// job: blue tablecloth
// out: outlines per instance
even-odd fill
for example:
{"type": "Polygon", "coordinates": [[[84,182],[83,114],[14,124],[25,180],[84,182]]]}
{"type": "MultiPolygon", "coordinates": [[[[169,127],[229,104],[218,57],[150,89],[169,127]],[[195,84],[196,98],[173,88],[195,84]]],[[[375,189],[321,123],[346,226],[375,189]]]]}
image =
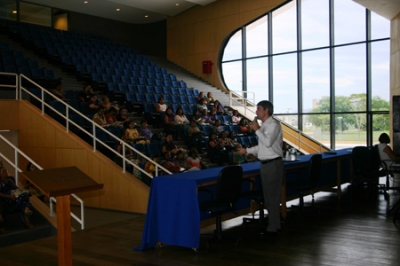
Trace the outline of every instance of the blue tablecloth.
{"type": "MultiPolygon", "coordinates": [[[[200,239],[200,212],[198,206],[197,187],[202,184],[214,181],[216,180],[222,167],[183,173],[165,176],[155,177],[152,182],[149,198],[145,224],[142,239],[142,245],[134,249],[140,251],[147,249],[154,248],[158,241],[170,245],[192,248],[198,248],[200,239]]],[[[322,183],[331,183],[335,184],[335,180],[331,180],[332,178],[336,179],[336,161],[344,158],[348,158],[352,150],[345,149],[329,152],[331,153],[323,153],[323,171],[322,183]]],[[[311,155],[299,156],[299,161],[289,162],[284,162],[287,172],[294,171],[293,169],[305,167],[310,159],[311,155]]],[[[242,164],[243,174],[255,174],[259,172],[260,166],[259,162],[242,164]]],[[[341,175],[349,176],[350,166],[346,167],[342,171],[341,175]]],[[[298,178],[294,176],[292,177],[287,175],[287,178],[298,178]]]]}

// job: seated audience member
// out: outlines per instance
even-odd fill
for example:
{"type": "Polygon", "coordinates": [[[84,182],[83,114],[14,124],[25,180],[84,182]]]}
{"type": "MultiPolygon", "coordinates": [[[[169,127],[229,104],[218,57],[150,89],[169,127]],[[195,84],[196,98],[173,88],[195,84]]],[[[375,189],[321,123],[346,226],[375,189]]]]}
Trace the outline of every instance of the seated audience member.
{"type": "Polygon", "coordinates": [[[166,137],[164,144],[162,146],[162,153],[166,153],[167,152],[172,153],[172,155],[174,155],[180,150],[182,150],[185,154],[186,152],[186,150],[181,148],[179,148],[174,144],[172,134],[167,134],[166,137]]]}
{"type": "Polygon", "coordinates": [[[118,114],[119,110],[119,107],[117,103],[115,104],[114,104],[109,101],[109,97],[107,96],[103,96],[102,101],[100,105],[101,106],[105,107],[106,112],[109,112],[109,110],[111,107],[115,108],[115,109],[118,114]]]}
{"type": "Polygon", "coordinates": [[[234,131],[230,131],[228,134],[228,138],[230,139],[233,144],[233,145],[237,146],[235,145],[239,144],[236,136],[234,131]]]}
{"type": "Polygon", "coordinates": [[[184,138],[184,134],[183,129],[184,131],[184,126],[190,124],[189,120],[187,118],[183,112],[183,110],[180,106],[177,110],[177,111],[174,118],[175,122],[175,127],[178,134],[178,138],[179,140],[183,140],[184,138]]]}
{"type": "Polygon", "coordinates": [[[0,202],[2,209],[11,212],[19,211],[22,212],[25,224],[30,229],[34,227],[30,221],[30,217],[32,214],[32,206],[29,200],[30,194],[28,193],[22,194],[17,197],[13,194],[13,190],[19,189],[16,184],[14,177],[10,176],[7,171],[4,167],[0,167],[0,202]]]}
{"type": "Polygon", "coordinates": [[[125,158],[129,159],[130,160],[134,157],[132,149],[129,146],[129,144],[125,144],[122,142],[127,142],[125,134],[121,136],[121,141],[117,147],[117,152],[122,155],[123,155],[123,147],[125,146],[125,158]]]}
{"type": "Polygon", "coordinates": [[[219,136],[223,131],[223,129],[221,125],[221,121],[220,120],[216,120],[214,124],[213,131],[214,132],[219,136]]]}
{"type": "Polygon", "coordinates": [[[204,109],[203,111],[202,109],[202,116],[201,116],[203,121],[204,121],[205,124],[214,124],[215,121],[212,121],[208,113],[208,110],[204,109]]]}
{"type": "Polygon", "coordinates": [[[254,131],[251,128],[247,119],[246,118],[242,118],[239,124],[240,133],[246,135],[254,135],[254,131]]]}
{"type": "MultiPolygon", "coordinates": [[[[44,201],[45,197],[45,196],[41,191],[40,189],[39,189],[35,186],[28,180],[27,179],[20,176],[21,183],[24,189],[29,190],[30,194],[37,197],[42,201],[44,201]]],[[[26,171],[34,171],[38,170],[35,165],[31,162],[30,162],[27,164],[26,171]]]]}
{"type": "Polygon", "coordinates": [[[203,137],[203,131],[201,131],[194,120],[192,120],[188,129],[188,136],[190,137],[188,142],[190,147],[194,147],[198,150],[201,150],[202,141],[203,137]]]}
{"type": "Polygon", "coordinates": [[[203,162],[201,157],[199,155],[196,149],[191,149],[189,152],[189,158],[188,156],[187,160],[192,167],[196,167],[200,169],[204,169],[207,168],[207,165],[203,162]]]}
{"type": "Polygon", "coordinates": [[[149,159],[146,163],[144,167],[144,170],[148,173],[154,177],[155,176],[155,172],[156,168],[155,164],[152,162],[153,160],[156,163],[160,162],[159,161],[159,156],[157,155],[153,155],[152,157],[152,161],[151,162],[149,159]]]}
{"type": "Polygon", "coordinates": [[[241,119],[237,110],[233,110],[232,121],[232,123],[239,123],[241,119]]]}
{"type": "Polygon", "coordinates": [[[378,147],[380,159],[385,162],[387,167],[389,167],[394,163],[400,163],[400,155],[394,152],[390,146],[389,147],[390,139],[389,134],[383,133],[379,136],[379,142],[378,147]]]}
{"type": "Polygon", "coordinates": [[[65,93],[63,89],[63,85],[61,84],[59,84],[56,88],[52,90],[52,94],[53,94],[59,98],[62,99],[66,99],[66,97],[65,93]]]}
{"type": "Polygon", "coordinates": [[[159,125],[160,120],[163,124],[163,120],[166,112],[168,108],[168,106],[165,102],[165,101],[164,97],[160,97],[158,100],[157,104],[155,106],[156,112],[159,116],[158,123],[156,118],[156,125],[159,125]]]}
{"type": "Polygon", "coordinates": [[[228,132],[226,131],[222,131],[220,134],[221,146],[222,146],[228,151],[232,151],[234,148],[233,142],[228,137],[228,132]]]}
{"type": "Polygon", "coordinates": [[[186,116],[185,115],[182,108],[180,106],[177,110],[177,111],[174,118],[175,119],[175,123],[178,124],[188,125],[190,123],[186,116]]]}
{"type": "Polygon", "coordinates": [[[208,92],[207,95],[206,99],[209,105],[210,103],[211,105],[215,102],[215,98],[214,100],[213,96],[211,92],[208,92]]]}
{"type": "Polygon", "coordinates": [[[203,102],[204,99],[204,102],[207,106],[207,99],[203,92],[200,92],[198,96],[197,102],[200,104],[204,103],[203,102]]]}
{"type": "Polygon", "coordinates": [[[142,120],[141,122],[141,126],[138,130],[142,137],[143,136],[146,140],[147,141],[152,141],[153,134],[149,127],[148,128],[148,124],[146,120],[142,120]]]}
{"type": "Polygon", "coordinates": [[[234,152],[232,154],[232,162],[235,164],[240,164],[250,162],[254,162],[258,160],[256,156],[253,154],[240,154],[239,151],[242,147],[240,144],[236,144],[234,152]]]}
{"type": "Polygon", "coordinates": [[[217,99],[214,103],[214,104],[213,108],[216,114],[219,115],[223,115],[225,112],[225,110],[222,104],[220,104],[220,103],[217,99]]]}
{"type": "Polygon", "coordinates": [[[84,102],[85,102],[89,101],[91,93],[92,95],[93,93],[93,91],[90,85],[86,84],[85,86],[84,84],[83,90],[79,93],[78,97],[79,101],[84,102]]]}
{"type": "Polygon", "coordinates": [[[126,128],[125,133],[126,140],[128,143],[141,144],[149,143],[150,141],[145,138],[146,137],[141,136],[140,132],[137,129],[137,124],[132,121],[128,124],[128,128],[126,128]]]}
{"type": "Polygon", "coordinates": [[[109,126],[109,124],[108,124],[104,114],[104,107],[100,107],[97,112],[93,117],[93,121],[97,124],[104,127],[109,126]]]}
{"type": "Polygon", "coordinates": [[[209,145],[207,153],[208,153],[208,157],[213,161],[217,161],[218,165],[220,166],[224,165],[228,165],[229,161],[228,153],[226,149],[223,147],[221,139],[217,139],[217,134],[214,132],[212,132],[209,137],[209,145]]]}
{"type": "Polygon", "coordinates": [[[116,118],[118,119],[116,120],[123,122],[123,123],[131,121],[130,120],[130,119],[127,115],[127,110],[126,108],[123,108],[119,109],[119,112],[116,118]]]}
{"type": "Polygon", "coordinates": [[[165,152],[164,154],[164,158],[161,163],[162,166],[169,171],[173,173],[177,173],[181,172],[181,168],[172,158],[172,156],[170,152],[165,152]]]}
{"type": "Polygon", "coordinates": [[[195,109],[193,112],[192,116],[192,120],[193,120],[198,124],[203,124],[204,122],[204,120],[201,115],[198,109],[195,109]]]}
{"type": "MultiPolygon", "coordinates": [[[[174,133],[174,136],[177,132],[177,129],[175,125],[175,116],[172,110],[172,108],[167,108],[163,121],[164,125],[164,131],[166,134],[173,133],[174,133]]],[[[175,137],[176,139],[176,136],[175,137]]]]}
{"type": "Polygon", "coordinates": [[[208,109],[206,101],[207,100],[201,99],[197,105],[197,108],[201,114],[204,111],[202,110],[206,110],[208,113],[208,109]]]}
{"type": "Polygon", "coordinates": [[[216,117],[216,115],[214,109],[211,109],[209,112],[209,121],[210,121],[209,123],[213,125],[214,125],[216,120],[217,120],[216,117]]]}
{"type": "Polygon", "coordinates": [[[115,127],[119,127],[123,128],[123,123],[122,121],[118,121],[116,115],[117,112],[115,108],[113,107],[111,107],[108,112],[108,113],[105,114],[106,122],[110,125],[115,127]]]}
{"type": "Polygon", "coordinates": [[[182,171],[195,171],[200,170],[200,168],[192,166],[187,160],[185,157],[185,155],[182,151],[178,151],[176,155],[176,162],[180,167],[182,171]]]}
{"type": "Polygon", "coordinates": [[[86,106],[85,110],[86,109],[84,113],[87,114],[95,114],[98,110],[100,106],[97,100],[97,95],[95,94],[91,94],[89,100],[87,102],[86,106]]]}

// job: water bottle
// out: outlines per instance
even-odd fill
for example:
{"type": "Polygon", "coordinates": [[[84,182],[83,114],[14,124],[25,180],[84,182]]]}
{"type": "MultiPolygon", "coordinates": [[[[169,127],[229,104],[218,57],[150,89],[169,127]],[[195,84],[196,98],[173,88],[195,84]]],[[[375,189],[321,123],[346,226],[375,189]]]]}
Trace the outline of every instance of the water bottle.
{"type": "Polygon", "coordinates": [[[296,149],[292,148],[290,151],[290,159],[291,161],[295,161],[297,158],[296,159],[297,155],[296,149]]]}
{"type": "Polygon", "coordinates": [[[286,150],[285,160],[288,161],[290,160],[289,150],[286,150]]]}

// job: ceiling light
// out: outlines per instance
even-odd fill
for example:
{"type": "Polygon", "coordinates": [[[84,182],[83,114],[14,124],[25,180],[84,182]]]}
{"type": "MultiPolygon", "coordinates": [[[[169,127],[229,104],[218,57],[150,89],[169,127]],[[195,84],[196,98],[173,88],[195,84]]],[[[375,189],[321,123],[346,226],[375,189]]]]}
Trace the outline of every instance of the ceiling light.
{"type": "Polygon", "coordinates": [[[146,15],[143,17],[147,18],[150,16],[146,15]]]}
{"type": "Polygon", "coordinates": [[[84,1],[84,4],[88,4],[88,1],[84,1]]]}
{"type": "Polygon", "coordinates": [[[117,8],[116,11],[119,12],[120,10],[120,8],[117,8]]]}
{"type": "Polygon", "coordinates": [[[177,6],[179,6],[179,3],[174,4],[177,6]]]}
{"type": "Polygon", "coordinates": [[[13,10],[12,13],[15,14],[18,12],[15,10],[13,10]]]}

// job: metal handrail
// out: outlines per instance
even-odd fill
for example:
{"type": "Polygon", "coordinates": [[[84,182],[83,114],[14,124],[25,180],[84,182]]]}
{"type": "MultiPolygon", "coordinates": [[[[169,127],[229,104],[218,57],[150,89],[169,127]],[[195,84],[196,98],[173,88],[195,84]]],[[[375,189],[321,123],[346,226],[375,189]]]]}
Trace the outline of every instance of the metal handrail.
{"type": "Polygon", "coordinates": [[[48,108],[64,119],[66,120],[66,131],[69,132],[69,124],[71,123],[87,135],[93,139],[93,151],[97,151],[96,144],[98,142],[108,149],[110,151],[121,159],[123,163],[122,166],[124,174],[126,171],[126,163],[131,165],[150,178],[153,178],[153,176],[145,171],[138,165],[134,163],[125,157],[125,151],[126,147],[127,147],[140,156],[145,159],[152,162],[155,166],[155,176],[158,176],[160,169],[167,174],[172,174],[171,172],[141,152],[137,150],[127,143],[114,135],[82,114],[77,110],[65,102],[61,99],[51,93],[47,91],[38,84],[31,80],[23,74],[19,74],[19,84],[22,84],[22,80],[24,79],[32,83],[36,86],[41,89],[41,98],[36,96],[23,86],[19,86],[19,98],[22,98],[22,91],[26,93],[35,99],[41,102],[41,111],[43,115],[45,112],[45,107],[48,108]],[[96,129],[100,129],[113,139],[119,142],[123,145],[122,149],[123,153],[122,155],[110,147],[106,143],[96,138],[96,129]],[[80,116],[92,125],[92,129],[93,133],[89,132],[73,121],[69,117],[69,113],[71,109],[75,114],[80,116]],[[66,110],[66,115],[63,114],[44,101],[45,96],[50,97],[60,102],[65,106],[66,110]]]}
{"type": "MultiPolygon", "coordinates": [[[[28,156],[9,141],[1,134],[0,135],[0,139],[1,139],[12,148],[13,148],[15,155],[15,164],[11,161],[4,155],[0,152],[0,156],[10,164],[15,170],[15,176],[16,184],[18,184],[19,178],[19,173],[23,172],[18,166],[19,162],[18,157],[18,155],[20,155],[26,159],[34,165],[37,169],[42,170],[44,169],[34,161],[28,156]]],[[[82,204],[80,204],[81,214],[81,218],[80,218],[71,211],[70,214],[81,226],[81,229],[84,230],[85,226],[85,221],[84,216],[85,218],[84,209],[84,201],[75,194],[73,193],[70,195],[72,196],[78,201],[82,204]]],[[[50,200],[49,205],[50,211],[49,216],[53,217],[54,215],[54,211],[53,213],[54,208],[52,202],[52,201],[56,201],[54,197],[50,197],[50,200]]]]}

